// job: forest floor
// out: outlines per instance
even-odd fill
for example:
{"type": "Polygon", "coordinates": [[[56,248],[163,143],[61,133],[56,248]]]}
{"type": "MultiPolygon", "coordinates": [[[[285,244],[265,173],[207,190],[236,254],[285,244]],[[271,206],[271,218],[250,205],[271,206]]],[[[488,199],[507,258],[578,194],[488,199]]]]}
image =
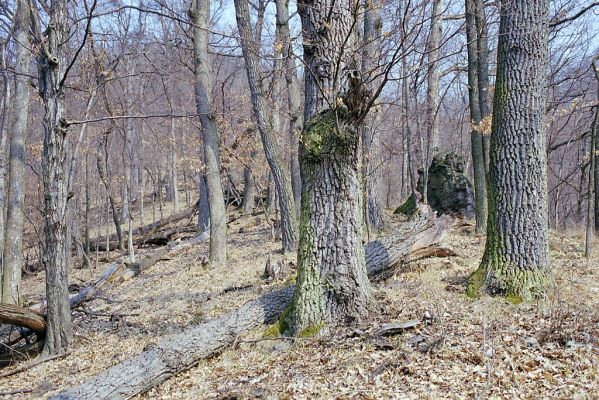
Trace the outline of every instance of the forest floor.
{"type": "MultiPolygon", "coordinates": [[[[264,327],[239,337],[234,347],[170,379],[137,399],[244,399],[248,398],[285,399],[308,398],[341,399],[537,398],[599,399],[599,248],[591,260],[583,259],[583,239],[580,235],[551,232],[551,258],[557,282],[545,301],[536,303],[513,305],[499,298],[468,299],[464,293],[464,278],[476,268],[482,254],[485,239],[475,236],[470,226],[452,232],[443,244],[457,253],[455,257],[418,260],[404,266],[390,279],[374,285],[378,311],[359,326],[336,329],[321,337],[292,340],[263,338],[264,327]],[[374,334],[384,323],[422,320],[420,324],[402,334],[381,339],[374,334]]],[[[63,388],[77,384],[99,372],[140,352],[149,342],[229,311],[283,283],[268,283],[261,278],[268,255],[274,263],[282,257],[277,251],[281,244],[270,240],[270,229],[261,217],[248,217],[233,222],[229,228],[229,261],[226,266],[204,269],[200,264],[207,251],[207,243],[185,250],[172,259],[161,261],[135,278],[103,291],[102,297],[87,304],[86,312],[74,312],[75,341],[70,353],[64,358],[50,361],[0,380],[0,394],[23,389],[23,394],[14,394],[9,398],[44,398],[63,388]]],[[[37,302],[44,292],[44,276],[40,274],[28,276],[23,284],[26,300],[37,302]]],[[[73,269],[70,282],[88,281],[102,272],[104,265],[99,265],[95,270],[73,269]]]]}

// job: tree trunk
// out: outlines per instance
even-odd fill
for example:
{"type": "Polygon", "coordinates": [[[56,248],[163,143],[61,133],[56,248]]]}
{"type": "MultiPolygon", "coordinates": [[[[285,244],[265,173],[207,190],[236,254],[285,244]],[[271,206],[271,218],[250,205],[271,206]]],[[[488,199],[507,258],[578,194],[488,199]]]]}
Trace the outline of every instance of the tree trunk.
{"type": "MultiPolygon", "coordinates": [[[[91,258],[91,248],[90,227],[91,201],[91,185],[89,177],[89,155],[90,154],[86,153],[85,162],[85,203],[84,226],[84,265],[89,267],[91,258]]],[[[101,220],[102,213],[100,209],[99,216],[101,220]]],[[[100,226],[102,224],[100,221],[100,226]]]]}
{"type": "Polygon", "coordinates": [[[363,83],[360,71],[355,68],[358,64],[354,58],[357,52],[357,23],[359,2],[354,0],[331,1],[327,0],[306,0],[298,3],[298,12],[301,16],[304,37],[305,79],[305,100],[304,115],[307,122],[300,140],[300,163],[302,179],[302,195],[297,287],[290,316],[290,330],[296,334],[328,324],[336,324],[359,320],[367,314],[371,301],[371,291],[367,276],[362,237],[362,192],[360,180],[362,156],[360,131],[371,95],[363,83]]]}
{"type": "Polygon", "coordinates": [[[173,209],[176,213],[179,207],[178,179],[177,168],[176,139],[175,130],[175,119],[171,117],[170,138],[170,162],[171,186],[173,193],[173,209]]]}
{"type": "Polygon", "coordinates": [[[209,202],[210,218],[210,261],[217,264],[225,262],[227,257],[227,218],[220,174],[219,136],[212,108],[212,100],[211,96],[212,80],[211,58],[208,51],[208,33],[210,14],[210,0],[193,0],[189,13],[192,21],[196,26],[194,30],[194,55],[195,77],[194,85],[195,91],[196,105],[201,125],[203,141],[204,157],[206,175],[205,176],[209,202]]]}
{"type": "Polygon", "coordinates": [[[472,162],[474,177],[474,181],[476,224],[476,232],[480,234],[484,232],[486,228],[487,218],[487,185],[485,155],[485,139],[479,125],[483,117],[481,111],[481,106],[480,101],[486,97],[479,94],[479,88],[484,87],[484,84],[479,84],[479,66],[482,60],[479,60],[478,43],[477,18],[477,6],[478,0],[466,0],[466,23],[467,43],[468,65],[468,82],[469,102],[471,125],[471,146],[472,162]]]}
{"type": "MultiPolygon", "coordinates": [[[[489,56],[487,26],[484,0],[476,0],[476,19],[477,39],[477,79],[480,113],[481,121],[489,117],[491,112],[489,105],[488,90],[490,84],[489,77],[489,65],[488,54],[489,56]]],[[[482,140],[484,169],[486,182],[489,171],[490,134],[483,134],[482,140]]]]}
{"type": "Polygon", "coordinates": [[[257,48],[251,32],[250,18],[247,0],[235,0],[237,22],[250,90],[252,103],[265,154],[276,188],[281,216],[281,231],[283,251],[287,252],[296,249],[296,228],[297,222],[290,182],[283,169],[280,157],[280,151],[272,125],[268,120],[264,103],[264,96],[259,85],[260,79],[257,48]]]}
{"type": "Polygon", "coordinates": [[[16,62],[14,67],[16,84],[10,115],[11,120],[10,127],[10,144],[8,194],[8,204],[6,217],[5,236],[4,250],[2,276],[2,303],[13,304],[19,304],[21,277],[23,246],[24,203],[25,193],[25,144],[27,131],[30,97],[29,83],[30,65],[31,61],[29,29],[30,12],[28,2],[24,0],[18,0],[14,21],[14,35],[17,46],[16,62]]]}
{"type": "Polygon", "coordinates": [[[106,166],[108,157],[108,152],[107,135],[103,139],[103,146],[101,145],[104,149],[99,151],[97,157],[97,168],[100,179],[105,188],[109,202],[112,218],[117,236],[118,244],[118,248],[122,250],[123,248],[123,240],[121,226],[121,221],[112,187],[108,179],[106,166]],[[104,156],[100,154],[103,152],[104,156]]]}
{"type": "Polygon", "coordinates": [[[42,160],[42,176],[44,192],[44,230],[45,234],[44,259],[46,274],[47,320],[47,334],[43,353],[48,356],[64,352],[72,343],[72,331],[68,292],[68,276],[66,268],[66,217],[68,199],[65,163],[68,146],[68,127],[65,123],[64,95],[63,88],[67,64],[66,55],[67,47],[65,43],[68,33],[67,0],[56,0],[51,3],[49,26],[44,39],[38,38],[43,41],[38,62],[39,68],[39,88],[45,111],[43,120],[44,132],[44,142],[42,160]]]}
{"type": "Polygon", "coordinates": [[[546,102],[546,71],[548,56],[548,0],[506,1],[501,4],[497,75],[494,102],[494,114],[490,148],[489,211],[485,252],[480,267],[469,277],[468,294],[474,297],[481,288],[492,294],[501,294],[516,302],[542,296],[552,278],[548,254],[548,243],[545,110],[546,102]]]}
{"type": "MultiPolygon", "coordinates": [[[[439,85],[440,78],[439,69],[439,58],[442,35],[442,28],[441,24],[442,20],[442,0],[433,0],[431,11],[431,21],[427,53],[428,62],[427,77],[427,134],[430,142],[429,146],[432,150],[433,156],[438,152],[440,143],[439,130],[439,108],[440,104],[439,85]]],[[[427,164],[433,158],[429,156],[427,164]]]]}
{"type": "MultiPolygon", "coordinates": [[[[597,104],[595,107],[595,115],[593,123],[591,127],[591,135],[593,135],[595,143],[595,150],[599,149],[599,137],[598,133],[599,127],[599,55],[593,61],[593,67],[597,85],[597,104]]],[[[595,194],[594,203],[594,222],[595,232],[599,233],[599,196],[596,194],[599,193],[599,163],[595,162],[594,167],[594,190],[595,194]]]]}
{"type": "Polygon", "coordinates": [[[599,54],[593,61],[592,65],[597,83],[597,103],[595,106],[594,118],[590,129],[591,139],[591,168],[589,172],[589,198],[587,234],[586,243],[587,243],[585,252],[587,257],[590,257],[592,250],[592,240],[594,235],[592,231],[597,229],[598,224],[597,220],[599,212],[597,208],[599,206],[597,198],[599,197],[597,194],[598,184],[596,180],[599,178],[599,171],[596,154],[599,142],[597,135],[599,128],[599,54]]]}
{"type": "MultiPolygon", "coordinates": [[[[250,214],[254,211],[255,205],[256,187],[253,176],[251,168],[248,166],[244,166],[244,188],[242,210],[242,214],[250,214]]],[[[251,152],[250,159],[253,159],[255,155],[255,152],[251,152]]]]}
{"type": "MultiPolygon", "coordinates": [[[[178,373],[194,366],[202,359],[218,354],[221,350],[235,342],[240,334],[256,328],[263,324],[269,324],[277,321],[292,299],[294,287],[287,287],[264,295],[229,313],[175,335],[163,337],[157,344],[147,346],[141,354],[110,368],[91,378],[78,386],[65,390],[50,398],[54,400],[65,399],[121,399],[133,397],[146,391],[178,373]]],[[[438,220],[429,208],[422,208],[413,221],[401,227],[387,238],[369,243],[366,247],[366,259],[368,259],[368,275],[374,279],[405,261],[415,252],[433,246],[443,239],[444,235],[454,222],[447,215],[438,220]]]]}
{"type": "MultiPolygon", "coordinates": [[[[381,133],[377,131],[380,121],[380,113],[376,112],[366,116],[365,125],[362,130],[362,139],[364,156],[363,175],[365,206],[365,219],[369,233],[371,228],[375,231],[382,229],[385,224],[381,189],[383,176],[381,165],[382,154],[381,133]]],[[[362,72],[364,76],[373,77],[381,72],[377,69],[380,60],[382,29],[381,11],[383,6],[380,0],[367,0],[364,15],[364,44],[362,58],[362,72]]],[[[371,79],[374,85],[380,84],[380,79],[371,79]]]]}
{"type": "Polygon", "coordinates": [[[276,21],[277,37],[281,45],[281,51],[284,61],[285,78],[287,83],[287,95],[289,115],[290,166],[292,190],[296,208],[296,214],[299,215],[301,201],[301,177],[298,157],[299,137],[303,127],[301,93],[291,39],[289,25],[289,9],[288,0],[275,0],[276,8],[276,21]]]}
{"type": "Polygon", "coordinates": [[[6,189],[5,185],[6,165],[6,161],[7,153],[6,149],[8,141],[9,131],[7,127],[10,123],[9,102],[11,95],[11,84],[9,78],[7,64],[7,47],[11,37],[8,37],[0,43],[0,65],[3,83],[2,104],[0,119],[0,300],[2,297],[2,286],[1,282],[2,270],[2,258],[4,253],[5,233],[6,189]]]}

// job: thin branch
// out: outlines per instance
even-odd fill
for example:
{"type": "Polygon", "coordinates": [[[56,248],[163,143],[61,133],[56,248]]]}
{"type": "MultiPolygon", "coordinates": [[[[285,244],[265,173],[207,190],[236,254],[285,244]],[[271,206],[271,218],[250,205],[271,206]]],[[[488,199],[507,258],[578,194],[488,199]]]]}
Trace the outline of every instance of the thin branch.
{"type": "Polygon", "coordinates": [[[567,17],[558,20],[550,21],[549,26],[552,27],[558,26],[568,22],[570,22],[577,19],[593,8],[599,6],[599,1],[597,1],[590,4],[586,7],[582,9],[574,15],[567,17]]]}

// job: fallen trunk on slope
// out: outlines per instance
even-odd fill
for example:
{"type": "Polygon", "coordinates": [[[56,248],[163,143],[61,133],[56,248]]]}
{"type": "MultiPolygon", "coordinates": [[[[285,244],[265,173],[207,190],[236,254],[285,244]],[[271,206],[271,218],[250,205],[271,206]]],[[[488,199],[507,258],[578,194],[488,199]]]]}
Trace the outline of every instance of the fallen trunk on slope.
{"type": "MultiPolygon", "coordinates": [[[[279,318],[292,299],[294,287],[288,287],[264,295],[223,316],[193,327],[181,333],[164,337],[155,345],[147,346],[141,354],[104,371],[80,385],[66,390],[52,397],[53,400],[78,399],[126,399],[146,391],[180,372],[195,366],[200,360],[215,355],[234,342],[239,334],[265,324],[273,323],[279,318]]],[[[366,247],[367,266],[369,278],[373,279],[402,262],[408,260],[411,253],[436,245],[441,241],[453,223],[452,219],[446,216],[438,219],[429,207],[421,207],[414,220],[401,227],[387,238],[369,243],[366,247]]]]}
{"type": "MultiPolygon", "coordinates": [[[[186,218],[190,218],[191,219],[198,209],[198,203],[196,202],[193,206],[152,223],[136,228],[133,230],[132,234],[137,236],[142,235],[146,235],[156,231],[168,225],[176,223],[186,218]]],[[[90,239],[90,245],[92,250],[106,251],[106,236],[90,239]]],[[[111,234],[109,237],[109,245],[110,249],[116,249],[118,246],[118,241],[115,234],[111,234]]],[[[143,244],[145,238],[141,238],[134,243],[138,246],[140,242],[143,244]]]]}
{"type": "MultiPolygon", "coordinates": [[[[168,246],[160,248],[146,256],[140,258],[136,263],[127,265],[122,262],[126,257],[122,257],[108,266],[96,281],[87,285],[76,294],[71,296],[69,300],[71,309],[75,308],[85,302],[91,300],[100,289],[109,282],[115,282],[127,280],[137,275],[143,271],[149,268],[164,258],[172,256],[172,254],[200,243],[208,238],[209,233],[205,232],[195,237],[180,243],[173,243],[168,246]]],[[[27,328],[42,335],[45,334],[46,325],[44,315],[35,309],[42,307],[39,303],[28,308],[14,305],[0,304],[0,324],[13,325],[27,328]]]]}

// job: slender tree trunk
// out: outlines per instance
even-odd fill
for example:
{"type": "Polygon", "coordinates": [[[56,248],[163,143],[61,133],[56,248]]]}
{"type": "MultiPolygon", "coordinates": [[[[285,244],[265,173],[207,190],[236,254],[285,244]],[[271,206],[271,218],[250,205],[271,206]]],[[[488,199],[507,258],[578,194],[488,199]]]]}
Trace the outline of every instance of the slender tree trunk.
{"type": "MultiPolygon", "coordinates": [[[[484,0],[476,0],[476,15],[475,19],[476,23],[477,36],[476,40],[477,46],[477,79],[479,102],[481,120],[490,117],[489,96],[488,90],[490,83],[489,79],[488,40],[487,25],[486,21],[485,4],[484,0]]],[[[488,178],[489,168],[490,135],[485,133],[482,137],[483,155],[485,178],[488,178]]]]}
{"type": "MultiPolygon", "coordinates": [[[[427,53],[428,51],[427,88],[427,134],[430,142],[429,146],[432,150],[433,156],[438,152],[440,143],[439,130],[439,108],[440,104],[439,85],[440,80],[439,67],[439,57],[441,44],[442,28],[442,17],[441,13],[442,9],[442,0],[433,0],[431,12],[431,21],[427,53]]],[[[427,159],[427,166],[430,162],[430,155],[427,159]]]]}
{"type": "MultiPolygon", "coordinates": [[[[252,172],[251,168],[248,166],[244,166],[244,188],[242,210],[242,214],[251,214],[254,210],[255,206],[256,186],[252,172]]],[[[252,151],[250,155],[250,160],[253,160],[256,155],[256,151],[252,151]]]]}
{"type": "Polygon", "coordinates": [[[287,85],[287,95],[289,114],[289,125],[290,161],[291,183],[296,208],[296,212],[299,216],[301,200],[301,179],[298,155],[299,137],[303,127],[301,93],[291,39],[289,25],[289,9],[288,0],[275,0],[276,8],[276,19],[277,37],[280,42],[284,63],[285,78],[287,85]]]}
{"type": "Polygon", "coordinates": [[[0,54],[0,65],[2,74],[3,86],[1,115],[0,116],[0,206],[0,300],[2,297],[2,290],[1,277],[3,273],[3,258],[4,250],[6,198],[5,197],[6,192],[5,181],[7,159],[7,153],[6,149],[8,141],[9,131],[8,127],[10,123],[9,118],[10,118],[9,105],[11,94],[11,86],[8,73],[7,64],[7,48],[10,37],[1,43],[0,54]]]}
{"type": "Polygon", "coordinates": [[[585,254],[587,258],[590,258],[592,251],[593,229],[597,227],[598,223],[596,219],[599,213],[597,209],[598,204],[597,195],[597,187],[598,185],[596,181],[599,173],[597,165],[597,147],[598,143],[597,132],[599,128],[599,54],[593,61],[592,65],[597,83],[597,103],[595,107],[595,115],[590,130],[591,136],[590,140],[591,144],[590,166],[589,175],[588,202],[587,225],[585,254]]]}
{"type": "MultiPolygon", "coordinates": [[[[591,127],[591,136],[592,134],[595,142],[595,151],[599,150],[599,137],[598,133],[599,127],[599,55],[593,60],[593,64],[592,66],[594,70],[597,86],[597,104],[595,107],[595,117],[593,123],[591,127]]],[[[594,191],[595,195],[594,202],[594,222],[595,232],[599,232],[599,196],[596,194],[599,193],[599,163],[595,162],[594,167],[594,191]]]]}
{"type": "Polygon", "coordinates": [[[222,263],[226,261],[227,253],[226,247],[227,241],[227,218],[220,174],[219,136],[212,108],[211,90],[212,86],[212,72],[208,47],[208,32],[210,16],[210,0],[193,0],[189,14],[196,27],[194,31],[195,83],[194,81],[196,104],[202,129],[204,156],[206,171],[205,176],[210,215],[210,261],[214,263],[222,263]]]}
{"type": "Polygon", "coordinates": [[[466,0],[466,21],[467,43],[468,65],[468,82],[469,102],[471,125],[471,145],[472,163],[474,175],[475,208],[476,218],[476,231],[478,234],[485,232],[487,220],[487,190],[484,141],[483,134],[478,127],[482,119],[479,91],[479,78],[478,73],[479,59],[478,54],[476,17],[477,13],[476,6],[477,0],[466,0]]]}
{"type": "MultiPolygon", "coordinates": [[[[385,224],[381,195],[381,187],[383,178],[381,164],[382,153],[381,134],[377,130],[380,120],[380,113],[376,112],[368,115],[365,120],[365,125],[362,129],[362,138],[364,158],[363,167],[363,195],[365,199],[365,219],[369,233],[371,228],[375,231],[382,229],[385,224]]],[[[367,0],[365,5],[364,20],[364,44],[362,58],[362,72],[364,76],[372,77],[381,72],[376,68],[380,60],[382,29],[381,13],[383,4],[380,0],[367,0]]],[[[380,84],[380,79],[374,79],[372,83],[376,85],[380,84]]]]}
{"type": "MultiPolygon", "coordinates": [[[[14,66],[16,85],[10,114],[10,145],[8,187],[8,204],[6,217],[5,234],[6,240],[4,244],[4,249],[2,279],[2,303],[13,304],[19,304],[20,300],[21,271],[23,262],[22,257],[23,248],[22,244],[23,238],[25,183],[25,144],[27,132],[30,98],[29,79],[31,59],[29,29],[30,12],[28,2],[24,0],[19,0],[14,18],[14,35],[17,46],[16,62],[14,66]]],[[[4,176],[0,179],[4,182],[4,176]]]]}
{"type": "Polygon", "coordinates": [[[71,317],[68,293],[68,279],[65,247],[66,243],[67,201],[68,203],[65,164],[68,145],[68,128],[65,124],[65,112],[63,87],[67,64],[65,43],[68,35],[68,16],[66,0],[56,0],[51,3],[49,26],[39,59],[39,88],[45,111],[43,120],[44,132],[44,142],[42,160],[42,176],[44,191],[44,220],[45,244],[43,257],[46,271],[47,325],[44,354],[51,355],[62,353],[69,347],[72,341],[72,332],[71,317]]]}
{"type": "Polygon", "coordinates": [[[112,186],[109,181],[106,168],[108,156],[108,139],[106,135],[102,140],[101,148],[98,152],[97,157],[97,164],[98,174],[101,181],[105,188],[109,202],[112,218],[114,224],[118,242],[118,248],[122,250],[123,248],[123,241],[120,215],[117,206],[115,197],[112,190],[112,186]]]}
{"type": "MultiPolygon", "coordinates": [[[[590,160],[587,193],[587,207],[585,233],[585,258],[589,259],[592,254],[592,248],[594,236],[593,232],[594,226],[594,222],[593,220],[594,216],[593,205],[594,207],[596,193],[594,191],[594,172],[596,160],[595,136],[594,138],[595,130],[593,126],[591,129],[591,136],[589,142],[589,158],[590,160]]],[[[593,124],[595,126],[597,118],[595,118],[593,124]]]]}
{"type": "Polygon", "coordinates": [[[351,67],[359,65],[354,58],[357,52],[357,27],[359,2],[354,0],[305,0],[298,3],[298,12],[301,18],[304,37],[305,81],[305,103],[304,112],[306,123],[300,141],[300,162],[302,178],[302,197],[297,286],[288,320],[293,333],[311,332],[324,324],[335,324],[361,320],[367,313],[371,303],[371,290],[367,275],[362,238],[362,192],[360,180],[362,151],[360,130],[367,110],[364,103],[371,98],[362,80],[360,71],[351,67]]]}
{"type": "Polygon", "coordinates": [[[264,96],[259,85],[260,77],[256,44],[252,36],[247,0],[235,0],[237,23],[241,40],[241,45],[244,56],[253,107],[265,154],[276,187],[281,215],[281,230],[283,251],[287,252],[296,249],[296,214],[294,206],[290,181],[283,170],[280,155],[280,151],[272,125],[268,120],[264,103],[264,96]]]}
{"type": "MultiPolygon", "coordinates": [[[[91,201],[91,184],[89,174],[89,155],[90,154],[86,153],[85,162],[85,200],[84,231],[84,251],[85,255],[84,260],[84,265],[89,267],[90,263],[89,262],[91,258],[90,227],[91,201]]],[[[100,218],[103,213],[100,212],[100,218]]]]}
{"type": "Polygon", "coordinates": [[[468,294],[474,296],[481,288],[492,294],[501,294],[516,302],[542,296],[552,278],[549,262],[548,245],[546,154],[546,70],[548,59],[548,0],[515,1],[505,0],[501,2],[497,74],[494,102],[494,113],[490,152],[489,211],[485,252],[480,267],[469,277],[468,294]]]}
{"type": "Polygon", "coordinates": [[[176,141],[175,128],[175,119],[171,117],[170,138],[170,160],[171,186],[173,193],[173,209],[175,213],[179,208],[178,178],[177,169],[176,141]]]}

